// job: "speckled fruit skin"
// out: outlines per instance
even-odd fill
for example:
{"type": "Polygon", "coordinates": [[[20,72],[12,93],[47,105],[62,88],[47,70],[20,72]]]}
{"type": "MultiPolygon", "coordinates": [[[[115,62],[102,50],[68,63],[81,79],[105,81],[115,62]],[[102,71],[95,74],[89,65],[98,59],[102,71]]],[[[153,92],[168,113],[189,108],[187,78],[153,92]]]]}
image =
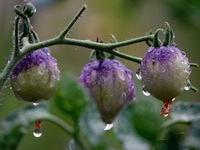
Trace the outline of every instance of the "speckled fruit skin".
{"type": "Polygon", "coordinates": [[[82,86],[86,88],[89,94],[96,104],[101,115],[102,120],[106,123],[112,123],[114,119],[123,107],[127,105],[128,103],[134,99],[135,95],[135,86],[132,80],[133,76],[132,72],[129,70],[117,60],[105,59],[101,59],[103,60],[91,60],[83,69],[80,77],[79,80],[82,85],[82,86]]]}
{"type": "Polygon", "coordinates": [[[42,100],[46,100],[50,99],[53,95],[56,87],[56,83],[57,83],[60,77],[60,72],[57,67],[57,63],[56,59],[50,56],[50,51],[48,48],[44,48],[35,51],[23,57],[13,70],[10,76],[10,85],[17,99],[32,102],[38,102],[42,100]]]}
{"type": "Polygon", "coordinates": [[[150,94],[158,99],[162,100],[164,102],[171,100],[177,96],[183,91],[189,80],[190,70],[188,59],[185,55],[185,53],[180,51],[179,49],[173,46],[163,46],[159,47],[150,47],[143,58],[140,69],[142,78],[142,83],[145,88],[150,94]]]}

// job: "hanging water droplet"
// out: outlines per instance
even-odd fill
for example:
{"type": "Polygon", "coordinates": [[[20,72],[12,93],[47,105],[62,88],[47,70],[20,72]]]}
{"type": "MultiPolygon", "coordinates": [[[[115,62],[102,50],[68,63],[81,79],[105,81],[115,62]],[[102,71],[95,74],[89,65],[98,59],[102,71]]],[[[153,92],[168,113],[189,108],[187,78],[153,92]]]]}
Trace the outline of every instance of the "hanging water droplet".
{"type": "Polygon", "coordinates": [[[37,120],[36,122],[35,120],[35,127],[33,133],[34,136],[38,138],[39,137],[42,135],[41,120],[37,120]]]}
{"type": "Polygon", "coordinates": [[[191,86],[191,84],[189,80],[184,89],[186,90],[190,90],[191,86]]]}
{"type": "Polygon", "coordinates": [[[169,114],[164,114],[163,117],[167,117],[168,115],[169,114]]]}
{"type": "Polygon", "coordinates": [[[143,85],[142,91],[145,96],[150,96],[150,94],[143,85]]]}
{"type": "Polygon", "coordinates": [[[42,131],[40,127],[39,129],[34,129],[33,135],[38,138],[39,137],[43,136],[42,135],[42,131]]]}
{"type": "Polygon", "coordinates": [[[140,73],[140,68],[138,68],[136,72],[136,76],[138,80],[142,80],[141,71],[140,73]]]}
{"type": "Polygon", "coordinates": [[[113,123],[109,124],[107,124],[104,129],[104,131],[108,131],[113,127],[113,123]]]}
{"type": "Polygon", "coordinates": [[[31,103],[35,106],[38,106],[40,104],[38,103],[31,103]]]}

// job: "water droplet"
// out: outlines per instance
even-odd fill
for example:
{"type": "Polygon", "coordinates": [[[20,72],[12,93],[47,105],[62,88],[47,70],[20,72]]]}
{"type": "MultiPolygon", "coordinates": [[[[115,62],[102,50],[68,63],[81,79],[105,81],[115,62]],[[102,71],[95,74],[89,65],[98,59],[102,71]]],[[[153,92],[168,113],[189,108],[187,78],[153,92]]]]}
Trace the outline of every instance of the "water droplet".
{"type": "Polygon", "coordinates": [[[151,52],[154,48],[153,47],[149,47],[147,52],[151,52]]]}
{"type": "Polygon", "coordinates": [[[113,127],[113,123],[109,124],[107,124],[104,129],[104,131],[108,131],[113,127]]]}
{"type": "Polygon", "coordinates": [[[21,73],[19,74],[18,75],[18,80],[21,85],[25,83],[25,79],[23,74],[21,73]]]}
{"type": "Polygon", "coordinates": [[[40,104],[38,103],[33,103],[34,106],[38,106],[40,104]]]}
{"type": "Polygon", "coordinates": [[[142,80],[141,71],[140,73],[140,68],[138,68],[136,72],[136,76],[138,80],[142,80]]]}
{"type": "Polygon", "coordinates": [[[37,79],[35,75],[32,75],[31,79],[31,83],[32,85],[36,85],[37,83],[37,79]]]}
{"type": "Polygon", "coordinates": [[[126,98],[126,92],[122,92],[121,95],[120,100],[119,98],[119,103],[122,104],[125,102],[126,98]]]}
{"type": "Polygon", "coordinates": [[[43,78],[42,83],[46,84],[48,81],[49,77],[47,75],[43,78]]]}
{"type": "Polygon", "coordinates": [[[37,137],[37,138],[42,136],[42,131],[40,127],[39,129],[35,129],[33,133],[34,136],[37,137]]]}
{"type": "Polygon", "coordinates": [[[124,72],[121,71],[119,72],[118,73],[119,78],[123,81],[125,81],[125,77],[124,72]]]}
{"type": "Polygon", "coordinates": [[[16,91],[20,91],[21,89],[17,82],[15,82],[13,83],[13,87],[16,91]]]}
{"type": "Polygon", "coordinates": [[[40,63],[44,61],[44,58],[42,56],[38,55],[36,55],[36,58],[40,63]]]}
{"type": "Polygon", "coordinates": [[[38,74],[43,75],[44,74],[46,70],[45,65],[46,64],[42,63],[38,66],[38,72],[37,70],[38,74]]]}
{"type": "Polygon", "coordinates": [[[53,76],[55,75],[51,76],[50,85],[50,87],[54,87],[57,82],[57,80],[55,76],[53,76]]]}
{"type": "Polygon", "coordinates": [[[182,55],[185,56],[186,56],[186,54],[183,50],[182,52],[182,55]]]}
{"type": "Polygon", "coordinates": [[[173,54],[174,50],[173,47],[172,49],[171,47],[170,50],[173,54]]]}
{"type": "Polygon", "coordinates": [[[171,100],[174,101],[176,99],[174,98],[171,100]]]}
{"type": "Polygon", "coordinates": [[[189,80],[184,89],[186,90],[190,90],[191,86],[191,84],[189,80]]]}
{"type": "Polygon", "coordinates": [[[10,85],[10,90],[12,90],[12,87],[10,85]]]}
{"type": "Polygon", "coordinates": [[[150,94],[146,89],[144,86],[143,87],[142,91],[145,96],[150,96],[150,94]]]}
{"type": "Polygon", "coordinates": [[[163,117],[167,117],[168,115],[169,114],[164,114],[163,117]]]}
{"type": "Polygon", "coordinates": [[[38,138],[39,137],[42,135],[41,120],[37,120],[36,122],[35,120],[35,127],[33,133],[34,136],[38,138]]]}

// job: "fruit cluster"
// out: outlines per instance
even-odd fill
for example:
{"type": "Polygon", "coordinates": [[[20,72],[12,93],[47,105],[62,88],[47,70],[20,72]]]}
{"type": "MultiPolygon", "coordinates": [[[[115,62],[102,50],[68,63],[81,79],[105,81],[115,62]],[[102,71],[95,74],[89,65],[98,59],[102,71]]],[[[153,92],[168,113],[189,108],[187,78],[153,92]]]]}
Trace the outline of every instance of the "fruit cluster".
{"type": "MultiPolygon", "coordinates": [[[[167,116],[170,108],[172,100],[184,91],[184,90],[189,88],[190,82],[189,83],[190,68],[189,61],[184,52],[180,51],[175,45],[173,41],[174,36],[172,30],[167,23],[167,30],[164,43],[161,42],[158,37],[158,30],[154,35],[153,44],[152,41],[147,41],[150,47],[148,49],[142,60],[138,75],[138,78],[142,81],[143,89],[147,95],[151,95],[159,100],[163,101],[164,105],[161,112],[161,116],[167,116]]],[[[105,58],[103,52],[96,50],[96,59],[92,59],[82,70],[79,80],[81,84],[87,91],[91,98],[96,104],[102,119],[107,124],[111,124],[114,120],[119,112],[128,104],[135,99],[135,86],[133,80],[133,73],[112,56],[105,58]]],[[[10,75],[10,84],[16,96],[19,100],[23,100],[35,103],[43,100],[47,100],[52,97],[56,87],[56,83],[58,82],[60,76],[60,72],[57,67],[57,63],[56,59],[50,56],[50,50],[47,48],[43,48],[30,53],[21,59],[10,75]]],[[[9,61],[12,56],[7,60],[9,61]]]]}

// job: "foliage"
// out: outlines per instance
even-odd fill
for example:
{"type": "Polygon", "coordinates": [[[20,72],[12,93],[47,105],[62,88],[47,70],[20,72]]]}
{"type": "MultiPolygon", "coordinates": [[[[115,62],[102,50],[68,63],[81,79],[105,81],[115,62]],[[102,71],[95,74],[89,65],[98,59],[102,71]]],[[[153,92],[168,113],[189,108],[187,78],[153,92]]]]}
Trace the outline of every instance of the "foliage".
{"type": "MultiPolygon", "coordinates": [[[[123,150],[144,150],[148,149],[157,150],[175,150],[190,149],[195,150],[200,149],[200,103],[180,102],[173,106],[167,119],[160,116],[160,106],[159,102],[148,98],[140,98],[135,102],[130,104],[120,112],[114,123],[114,127],[108,131],[104,131],[105,124],[101,121],[101,117],[95,104],[80,84],[76,75],[68,72],[62,74],[61,78],[57,86],[57,89],[53,98],[53,103],[46,102],[40,102],[37,106],[29,104],[7,115],[2,121],[2,129],[0,133],[0,149],[5,150],[11,150],[16,149],[23,137],[28,131],[29,126],[39,120],[51,122],[62,129],[70,138],[65,149],[74,150],[108,150],[112,149],[123,150]],[[66,120],[57,115],[56,112],[62,112],[63,116],[68,117],[66,120]]],[[[18,6],[15,7],[15,12],[18,16],[15,18],[14,47],[13,56],[3,71],[0,75],[0,91],[1,91],[11,72],[19,60],[29,53],[34,51],[39,48],[59,44],[64,44],[80,46],[96,50],[96,54],[103,54],[103,52],[110,53],[113,59],[117,56],[137,63],[141,63],[141,58],[127,55],[118,51],[116,48],[140,42],[146,42],[148,46],[157,45],[159,48],[160,41],[158,34],[159,28],[154,34],[150,32],[146,35],[141,37],[129,40],[118,42],[113,38],[114,42],[108,43],[94,42],[87,40],[78,40],[65,37],[74,24],[85,10],[86,6],[85,4],[72,21],[57,37],[44,41],[40,42],[36,34],[30,26],[29,19],[27,16],[32,16],[36,9],[28,2],[27,7],[22,8],[18,6]],[[23,29],[22,34],[19,34],[18,28],[19,23],[23,24],[23,29]],[[32,7],[34,11],[31,11],[32,7]]],[[[165,34],[167,46],[173,37],[171,27],[169,33],[169,26],[165,34]]],[[[198,67],[197,64],[191,63],[190,66],[198,67]]],[[[192,90],[197,92],[196,88],[192,86],[192,90]]]]}

